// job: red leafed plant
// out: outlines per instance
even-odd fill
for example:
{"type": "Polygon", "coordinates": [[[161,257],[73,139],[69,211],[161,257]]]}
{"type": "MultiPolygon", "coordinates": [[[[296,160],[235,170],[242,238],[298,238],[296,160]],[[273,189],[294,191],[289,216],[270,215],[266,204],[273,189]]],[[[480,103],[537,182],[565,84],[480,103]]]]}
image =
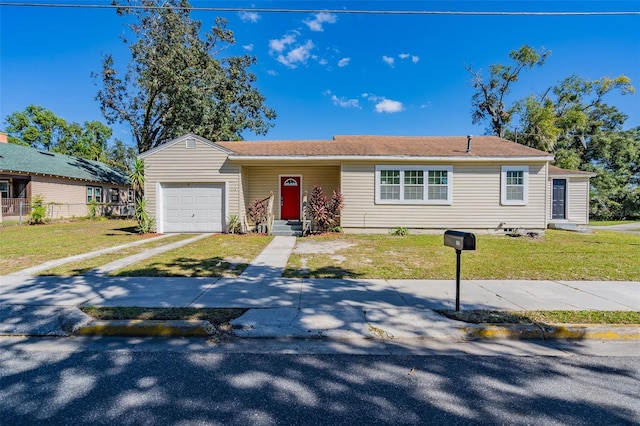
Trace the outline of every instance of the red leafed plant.
{"type": "Polygon", "coordinates": [[[312,230],[320,233],[325,232],[338,225],[340,213],[342,208],[343,199],[339,190],[334,190],[331,200],[328,200],[321,187],[315,185],[310,196],[307,207],[307,213],[312,222],[312,230]]]}

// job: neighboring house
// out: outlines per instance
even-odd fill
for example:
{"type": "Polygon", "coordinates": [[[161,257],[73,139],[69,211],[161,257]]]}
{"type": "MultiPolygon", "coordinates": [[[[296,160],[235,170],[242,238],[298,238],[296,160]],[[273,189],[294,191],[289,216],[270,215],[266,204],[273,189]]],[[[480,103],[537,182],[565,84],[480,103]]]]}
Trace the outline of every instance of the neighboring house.
{"type": "Polygon", "coordinates": [[[569,203],[565,203],[565,218],[586,224],[587,210],[577,209],[588,205],[588,191],[579,188],[588,188],[588,175],[578,172],[557,178],[549,173],[549,163],[554,159],[551,154],[492,136],[456,137],[336,136],[333,140],[305,141],[212,142],[193,134],[187,134],[141,154],[145,162],[146,185],[145,192],[150,212],[156,219],[158,232],[223,232],[230,214],[246,219],[246,210],[252,201],[264,199],[272,192],[276,195],[274,218],[293,221],[301,219],[303,196],[318,184],[329,198],[334,190],[341,190],[344,201],[340,224],[344,232],[381,233],[403,226],[417,232],[430,232],[453,228],[486,232],[495,232],[518,228],[534,231],[547,229],[553,210],[559,215],[560,207],[552,209],[552,179],[567,179],[569,203]]]}
{"type": "MultiPolygon", "coordinates": [[[[2,217],[21,215],[20,205],[28,206],[34,196],[41,195],[48,206],[48,217],[54,218],[88,215],[88,204],[93,200],[102,203],[99,213],[123,214],[127,212],[127,204],[132,201],[133,194],[130,188],[128,176],[100,162],[44,151],[30,147],[0,142],[0,193],[2,197],[2,217]]],[[[23,208],[22,215],[29,214],[28,208],[23,208]]]]}

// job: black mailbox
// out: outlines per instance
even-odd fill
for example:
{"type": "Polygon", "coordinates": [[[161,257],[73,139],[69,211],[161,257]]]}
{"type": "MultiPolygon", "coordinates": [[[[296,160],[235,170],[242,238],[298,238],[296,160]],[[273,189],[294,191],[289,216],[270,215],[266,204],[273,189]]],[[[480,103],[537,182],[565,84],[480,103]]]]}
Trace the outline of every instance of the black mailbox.
{"type": "Polygon", "coordinates": [[[451,230],[447,230],[444,234],[444,245],[451,247],[457,250],[476,250],[476,239],[474,234],[467,232],[451,230]]]}

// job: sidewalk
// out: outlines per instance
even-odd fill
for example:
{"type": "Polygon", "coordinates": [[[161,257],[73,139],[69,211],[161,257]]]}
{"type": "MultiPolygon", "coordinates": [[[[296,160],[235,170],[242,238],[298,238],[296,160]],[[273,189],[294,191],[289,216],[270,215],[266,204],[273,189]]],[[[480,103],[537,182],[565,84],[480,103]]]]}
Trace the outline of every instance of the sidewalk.
{"type": "MultiPolygon", "coordinates": [[[[0,302],[0,333],[10,334],[11,329],[27,329],[20,324],[46,316],[43,306],[58,308],[63,316],[75,306],[89,305],[112,306],[250,308],[248,312],[233,322],[236,334],[241,337],[354,338],[427,338],[464,340],[465,336],[477,335],[477,327],[447,319],[435,313],[433,309],[453,309],[455,305],[455,280],[284,279],[282,273],[295,242],[295,237],[276,237],[244,273],[236,278],[192,278],[110,277],[97,274],[78,277],[59,277],[16,274],[1,277],[0,302]],[[35,317],[30,317],[26,308],[17,308],[32,305],[35,317]]],[[[512,281],[464,280],[461,284],[461,306],[462,310],[481,309],[510,310],[601,310],[640,311],[640,282],[512,281]]],[[[640,339],[640,329],[634,332],[640,339]]],[[[585,336],[586,331],[582,329],[580,336],[585,336]]]]}

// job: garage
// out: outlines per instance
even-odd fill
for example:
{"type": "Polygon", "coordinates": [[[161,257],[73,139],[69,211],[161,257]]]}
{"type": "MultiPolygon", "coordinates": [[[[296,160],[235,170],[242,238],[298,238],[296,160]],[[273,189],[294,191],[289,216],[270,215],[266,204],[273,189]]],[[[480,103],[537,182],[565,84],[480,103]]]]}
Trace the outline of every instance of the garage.
{"type": "Polygon", "coordinates": [[[162,227],[160,231],[164,233],[196,233],[223,232],[224,228],[225,196],[225,184],[162,184],[162,227]]]}

